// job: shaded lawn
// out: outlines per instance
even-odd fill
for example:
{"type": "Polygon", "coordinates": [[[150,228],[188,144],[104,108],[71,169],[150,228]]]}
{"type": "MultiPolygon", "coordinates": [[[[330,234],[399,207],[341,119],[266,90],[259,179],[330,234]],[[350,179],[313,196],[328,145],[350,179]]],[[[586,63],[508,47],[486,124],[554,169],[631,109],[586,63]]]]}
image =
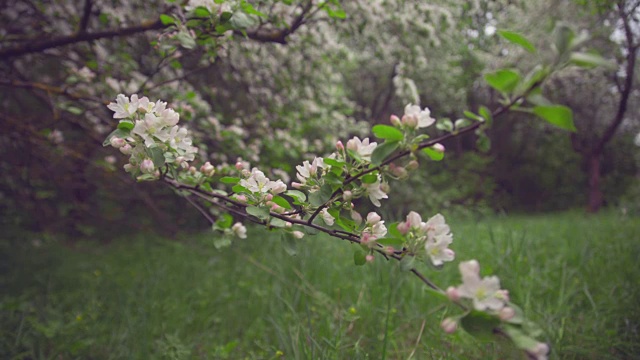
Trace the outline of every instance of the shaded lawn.
{"type": "MultiPolygon", "coordinates": [[[[238,241],[229,248],[215,251],[212,245],[213,233],[181,237],[179,241],[143,236],[115,240],[111,245],[79,244],[71,248],[52,242],[37,243],[34,235],[2,242],[2,262],[0,311],[0,358],[191,359],[381,359],[385,353],[388,359],[460,359],[523,358],[505,342],[479,343],[463,332],[445,336],[437,326],[443,317],[456,311],[429,294],[418,280],[382,258],[362,268],[352,265],[353,245],[319,236],[301,239],[296,257],[287,256],[277,236],[252,228],[247,240],[238,241]]],[[[544,331],[543,339],[553,346],[552,359],[633,359],[640,354],[640,219],[624,218],[610,212],[590,217],[577,212],[539,216],[496,217],[478,222],[450,220],[458,259],[439,273],[423,268],[442,287],[459,284],[456,262],[476,258],[481,263],[483,274],[497,274],[513,299],[544,331]]]]}

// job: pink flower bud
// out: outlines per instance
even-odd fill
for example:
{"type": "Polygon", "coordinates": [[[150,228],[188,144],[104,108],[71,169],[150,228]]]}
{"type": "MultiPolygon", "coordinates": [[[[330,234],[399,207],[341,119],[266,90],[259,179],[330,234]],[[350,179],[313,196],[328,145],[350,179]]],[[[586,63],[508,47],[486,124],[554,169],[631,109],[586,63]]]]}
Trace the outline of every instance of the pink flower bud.
{"type": "Polygon", "coordinates": [[[365,245],[369,243],[371,240],[371,234],[370,234],[366,232],[364,234],[363,232],[361,239],[360,238],[360,243],[365,245]]]}
{"type": "Polygon", "coordinates": [[[402,118],[402,124],[408,128],[414,129],[417,128],[418,124],[418,120],[415,116],[405,115],[402,118]]]}
{"type": "Polygon", "coordinates": [[[304,233],[300,231],[293,231],[292,234],[295,238],[300,239],[304,237],[304,233]]]}
{"type": "Polygon", "coordinates": [[[536,344],[536,345],[526,351],[534,358],[537,359],[546,359],[546,356],[549,352],[549,346],[545,343],[540,342],[536,344]]]}
{"type": "Polygon", "coordinates": [[[132,149],[131,145],[127,143],[119,149],[122,154],[127,155],[131,155],[132,151],[132,149]]]}
{"type": "Polygon", "coordinates": [[[238,202],[245,203],[247,202],[247,199],[245,195],[241,194],[240,195],[236,195],[235,198],[238,202]]]}
{"type": "Polygon", "coordinates": [[[370,212],[367,216],[367,224],[372,225],[374,225],[381,221],[381,216],[374,212],[370,212]]]}
{"type": "Polygon", "coordinates": [[[115,148],[120,148],[127,144],[125,140],[121,138],[114,136],[110,139],[110,144],[115,148]]]}
{"type": "Polygon", "coordinates": [[[452,301],[457,302],[460,298],[460,294],[458,289],[454,287],[450,286],[452,287],[447,288],[446,293],[447,297],[452,301]]]}
{"type": "Polygon", "coordinates": [[[273,199],[273,195],[271,194],[266,194],[264,198],[266,199],[264,200],[271,201],[273,199]]]}
{"type": "Polygon", "coordinates": [[[347,143],[346,148],[349,150],[353,151],[357,151],[358,147],[358,146],[354,139],[350,139],[352,140],[348,140],[347,143]]]}
{"type": "Polygon", "coordinates": [[[248,169],[243,169],[241,172],[241,173],[244,177],[248,177],[252,174],[251,173],[248,169]]]}
{"type": "Polygon", "coordinates": [[[294,225],[290,222],[285,222],[285,227],[290,228],[294,225]]]}
{"type": "Polygon", "coordinates": [[[362,223],[363,219],[361,215],[357,212],[352,210],[350,213],[351,218],[353,219],[356,224],[356,225],[360,225],[362,223]]]}
{"type": "Polygon", "coordinates": [[[188,170],[191,175],[195,175],[197,173],[197,169],[193,166],[190,166],[188,170]]]}
{"type": "Polygon", "coordinates": [[[343,200],[346,201],[350,201],[352,199],[353,195],[351,191],[347,190],[343,192],[343,200]]]}
{"type": "Polygon", "coordinates": [[[399,117],[395,115],[391,115],[390,118],[390,122],[393,126],[397,127],[401,127],[402,125],[402,123],[399,117]]]}
{"type": "Polygon", "coordinates": [[[450,334],[456,331],[458,326],[457,321],[451,318],[446,318],[441,322],[441,327],[446,333],[450,334]]]}
{"type": "Polygon", "coordinates": [[[380,186],[380,190],[381,190],[385,193],[389,193],[390,189],[390,187],[388,183],[382,183],[380,186]]]}
{"type": "Polygon", "coordinates": [[[292,182],[291,186],[296,189],[298,189],[302,188],[302,184],[297,182],[292,182]]]}
{"type": "Polygon", "coordinates": [[[439,143],[437,143],[432,146],[432,149],[438,152],[443,153],[445,152],[445,147],[441,144],[439,143]]]}
{"type": "Polygon", "coordinates": [[[374,259],[374,255],[370,254],[367,254],[365,258],[367,262],[371,263],[372,262],[373,262],[375,258],[374,259]]]}
{"type": "Polygon", "coordinates": [[[215,168],[210,162],[206,162],[205,164],[201,166],[200,171],[207,176],[213,176],[215,173],[215,168]]]}
{"type": "Polygon", "coordinates": [[[153,161],[149,159],[145,159],[141,162],[140,167],[141,172],[149,174],[153,173],[155,169],[154,166],[153,161]]]}
{"type": "Polygon", "coordinates": [[[389,255],[391,255],[395,252],[395,248],[391,246],[386,246],[384,249],[385,253],[389,255]]]}
{"type": "Polygon", "coordinates": [[[513,308],[509,307],[504,307],[500,310],[499,314],[499,318],[503,321],[506,321],[512,319],[515,315],[515,311],[513,308]]]}
{"type": "Polygon", "coordinates": [[[508,290],[503,290],[505,289],[496,291],[496,293],[495,297],[502,300],[506,302],[508,302],[510,301],[509,292],[508,290]]]}
{"type": "Polygon", "coordinates": [[[410,223],[408,222],[400,222],[397,227],[397,229],[402,235],[406,235],[409,231],[410,227],[410,223]]]}
{"type": "Polygon", "coordinates": [[[389,171],[390,169],[391,174],[399,178],[404,178],[408,176],[408,172],[407,171],[404,167],[398,166],[397,166],[393,163],[392,162],[389,166],[389,171]]]}
{"type": "Polygon", "coordinates": [[[336,146],[337,150],[342,151],[344,150],[344,146],[342,142],[340,141],[339,140],[336,144],[336,146]]]}
{"type": "Polygon", "coordinates": [[[419,165],[418,161],[414,160],[411,160],[406,166],[405,168],[409,171],[411,171],[416,170],[419,166],[419,165]]]}
{"type": "Polygon", "coordinates": [[[114,164],[118,161],[117,160],[115,156],[111,155],[104,157],[105,162],[106,162],[113,165],[114,164]]]}
{"type": "Polygon", "coordinates": [[[244,169],[243,163],[239,161],[235,163],[235,168],[240,171],[244,169]]]}
{"type": "Polygon", "coordinates": [[[277,213],[283,213],[285,209],[282,207],[276,204],[273,204],[271,207],[271,211],[277,213]]]}

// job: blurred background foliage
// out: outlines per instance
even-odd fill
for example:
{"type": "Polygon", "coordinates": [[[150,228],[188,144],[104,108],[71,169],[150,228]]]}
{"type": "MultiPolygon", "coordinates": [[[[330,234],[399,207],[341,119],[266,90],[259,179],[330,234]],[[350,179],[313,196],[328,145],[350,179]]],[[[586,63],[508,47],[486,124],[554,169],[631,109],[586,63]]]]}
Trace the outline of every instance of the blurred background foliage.
{"type": "MultiPolygon", "coordinates": [[[[195,135],[204,161],[234,164],[239,157],[253,165],[272,169],[271,175],[285,180],[295,175],[295,164],[331,152],[337,140],[370,135],[368,130],[372,124],[388,122],[390,114],[401,115],[406,102],[428,106],[436,118],[460,119],[466,109],[475,111],[481,105],[496,108],[500,97],[483,82],[484,73],[506,65],[525,73],[538,63],[553,58],[553,31],[561,24],[590,37],[583,45],[617,64],[613,69],[564,69],[543,87],[546,98],[572,108],[578,132],[572,136],[542,123],[525,113],[511,113],[498,120],[489,132],[490,149],[479,148],[474,133],[446,141],[446,162],[425,162],[407,185],[392,188],[387,215],[399,217],[409,209],[433,213],[444,210],[470,213],[555,211],[581,207],[597,211],[601,205],[638,212],[640,155],[634,142],[640,129],[638,91],[632,78],[627,110],[612,139],[596,155],[592,150],[610,125],[620,101],[629,58],[619,6],[637,23],[637,1],[604,1],[538,0],[330,1],[330,11],[321,10],[318,1],[251,1],[266,16],[247,22],[247,29],[218,35],[213,42],[196,36],[193,44],[183,38],[194,35],[159,22],[159,15],[185,16],[178,2],[154,0],[141,5],[130,1],[17,1],[0,3],[0,148],[4,155],[0,160],[0,227],[107,240],[119,234],[145,230],[171,235],[180,230],[197,230],[207,226],[194,209],[159,184],[138,184],[121,170],[123,158],[101,145],[104,135],[116,125],[105,105],[119,93],[135,93],[170,102],[195,135]],[[540,51],[533,55],[515,48],[496,35],[496,29],[507,29],[526,34],[540,51]],[[597,171],[602,200],[595,209],[590,202],[590,178],[594,156],[599,162],[597,171]],[[88,36],[108,31],[114,33],[97,39],[88,36]],[[55,44],[59,39],[72,40],[62,47],[55,44]]],[[[638,42],[639,28],[632,28],[633,41],[638,42]]]]}

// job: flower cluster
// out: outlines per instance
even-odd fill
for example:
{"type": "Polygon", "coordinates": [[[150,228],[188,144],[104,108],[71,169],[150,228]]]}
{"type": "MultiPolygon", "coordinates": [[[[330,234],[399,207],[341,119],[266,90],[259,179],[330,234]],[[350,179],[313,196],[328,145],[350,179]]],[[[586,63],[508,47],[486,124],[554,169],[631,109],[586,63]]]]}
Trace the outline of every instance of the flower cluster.
{"type": "Polygon", "coordinates": [[[409,246],[416,250],[416,253],[420,253],[418,250],[422,247],[433,265],[440,266],[445,262],[452,261],[455,257],[455,252],[447,247],[454,241],[449,227],[446,223],[444,218],[440,213],[423,222],[421,216],[417,213],[412,211],[408,215],[405,221],[398,224],[397,228],[400,233],[408,237],[409,246]]]}
{"type": "Polygon", "coordinates": [[[125,170],[142,179],[151,179],[159,177],[161,168],[168,163],[172,163],[188,169],[188,162],[194,160],[197,148],[192,145],[192,140],[189,136],[186,128],[178,126],[179,114],[172,109],[166,107],[167,103],[162,101],[152,102],[146,97],[139,98],[135,93],[130,98],[120,93],[115,102],[111,102],[107,107],[114,112],[113,118],[121,120],[118,129],[107,138],[107,144],[119,149],[124,154],[130,156],[129,163],[124,166],[125,170]]]}
{"type": "MultiPolygon", "coordinates": [[[[481,311],[488,311],[498,313],[506,307],[509,300],[509,295],[507,290],[500,289],[500,283],[498,277],[490,276],[480,279],[480,268],[479,263],[474,260],[459,263],[459,269],[462,276],[463,284],[456,288],[450,287],[447,291],[448,296],[455,301],[464,298],[472,300],[474,309],[481,311]]],[[[506,312],[512,312],[508,309],[502,317],[507,317],[506,312]]]]}

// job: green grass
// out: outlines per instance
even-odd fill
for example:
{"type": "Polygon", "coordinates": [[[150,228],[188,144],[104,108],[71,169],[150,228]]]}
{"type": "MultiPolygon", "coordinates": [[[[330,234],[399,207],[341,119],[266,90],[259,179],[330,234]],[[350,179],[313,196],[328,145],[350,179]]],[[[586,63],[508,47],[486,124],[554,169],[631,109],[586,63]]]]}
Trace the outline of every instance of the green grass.
{"type": "MultiPolygon", "coordinates": [[[[88,243],[65,246],[50,241],[34,247],[34,235],[1,242],[0,359],[153,359],[382,359],[461,359],[524,358],[505,342],[479,343],[462,331],[448,336],[439,329],[440,319],[456,310],[431,296],[416,278],[400,271],[397,265],[378,258],[368,266],[356,267],[352,261],[352,245],[325,237],[307,237],[299,242],[297,257],[288,256],[276,236],[254,229],[247,240],[237,241],[230,249],[214,250],[209,234],[171,241],[154,237],[120,238],[105,246],[88,243]]],[[[513,298],[544,331],[543,340],[553,345],[552,359],[634,359],[640,351],[640,221],[636,218],[623,218],[612,213],[588,216],[576,212],[541,216],[492,218],[476,222],[450,219],[458,260],[478,259],[484,274],[497,274],[513,298]]],[[[439,273],[424,269],[435,282],[445,286],[460,283],[455,263],[439,273]]]]}

